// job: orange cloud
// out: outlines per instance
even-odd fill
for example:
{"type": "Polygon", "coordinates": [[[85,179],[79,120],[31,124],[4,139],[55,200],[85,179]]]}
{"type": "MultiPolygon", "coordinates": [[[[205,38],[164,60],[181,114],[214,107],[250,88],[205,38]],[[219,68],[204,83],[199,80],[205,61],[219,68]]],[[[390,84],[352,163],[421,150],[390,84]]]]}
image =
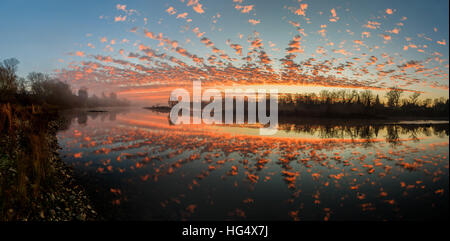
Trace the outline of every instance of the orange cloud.
{"type": "Polygon", "coordinates": [[[244,6],[240,5],[236,5],[235,7],[236,9],[241,11],[243,13],[248,13],[253,9],[254,5],[250,5],[244,6]]]}
{"type": "MultiPolygon", "coordinates": [[[[209,85],[230,85],[241,84],[245,85],[284,84],[291,86],[315,86],[383,89],[392,84],[403,86],[419,84],[428,84],[431,79],[441,78],[447,81],[448,77],[445,56],[432,53],[429,46],[422,44],[417,46],[411,42],[412,38],[406,38],[406,44],[391,44],[396,47],[377,45],[376,41],[383,42],[405,38],[391,38],[400,33],[400,25],[395,23],[375,34],[381,37],[366,41],[376,29],[381,29],[381,20],[369,20],[363,27],[373,29],[361,32],[360,38],[352,32],[350,24],[339,30],[345,33],[345,39],[336,39],[334,43],[327,39],[327,20],[338,21],[336,9],[332,8],[329,16],[325,16],[318,31],[310,28],[300,28],[300,23],[287,19],[285,21],[297,29],[288,33],[296,36],[290,41],[265,44],[256,32],[246,38],[246,33],[236,33],[242,43],[236,43],[226,39],[227,46],[223,50],[218,48],[222,39],[215,45],[216,38],[209,36],[194,26],[183,26],[182,31],[192,31],[207,48],[210,53],[200,51],[198,47],[188,48],[193,42],[188,38],[178,41],[169,39],[165,34],[150,32],[143,27],[144,35],[136,35],[152,39],[151,47],[141,44],[141,40],[130,42],[134,48],[121,47],[109,56],[105,55],[86,55],[81,51],[71,53],[72,56],[86,57],[85,61],[67,63],[67,67],[58,71],[58,76],[79,86],[87,86],[91,89],[118,88],[123,89],[137,89],[150,86],[178,86],[189,85],[193,79],[200,79],[209,85]],[[421,52],[430,51],[430,56],[422,63],[409,61],[395,51],[413,49],[421,52]],[[314,46],[307,53],[304,48],[311,44],[308,34],[316,35],[317,31],[322,36],[323,46],[314,46]],[[273,55],[273,51],[279,51],[285,49],[284,56],[273,55]],[[265,47],[271,48],[266,53],[265,47]],[[435,62],[439,65],[430,66],[435,62]],[[362,50],[362,46],[367,48],[362,50]]],[[[235,0],[235,8],[244,13],[250,13],[254,9],[253,5],[243,6],[241,0],[235,0]]],[[[303,3],[299,9],[292,7],[288,8],[293,14],[305,16],[309,4],[303,3]]],[[[113,52],[112,45],[120,42],[104,37],[99,40],[106,45],[103,50],[113,52]]],[[[197,12],[204,12],[201,4],[196,0],[183,0],[197,12]]],[[[179,13],[172,7],[164,10],[177,18],[187,18],[188,13],[179,13]]],[[[119,5],[117,9],[128,13],[125,17],[120,16],[120,20],[130,15],[125,5],[119,5]]],[[[263,20],[251,19],[247,21],[255,26],[263,20]]],[[[141,99],[150,99],[144,95],[135,94],[141,99]]],[[[417,34],[417,37],[432,41],[423,35],[417,34]]],[[[310,19],[304,16],[305,24],[310,23],[310,19]]],[[[446,45],[446,39],[437,44],[446,45]]],[[[123,39],[121,43],[126,44],[130,41],[123,39]]],[[[130,31],[137,33],[137,26],[130,31]]],[[[212,18],[217,21],[219,14],[212,18]]],[[[87,46],[94,48],[90,42],[87,46]]],[[[220,27],[212,29],[220,31],[220,27]]],[[[160,95],[161,100],[167,98],[160,95]]],[[[382,17],[370,19],[382,19],[382,17]]]]}
{"type": "Polygon", "coordinates": [[[250,19],[249,18],[248,22],[254,25],[261,23],[260,22],[260,20],[250,19]]]}
{"type": "Polygon", "coordinates": [[[127,11],[126,10],[126,5],[117,4],[116,6],[117,10],[127,11]]]}
{"type": "Polygon", "coordinates": [[[307,9],[308,5],[309,4],[303,3],[305,4],[300,4],[300,8],[295,11],[295,14],[305,16],[305,10],[307,9]]]}
{"type": "Polygon", "coordinates": [[[126,20],[127,18],[127,16],[125,15],[123,16],[116,16],[114,19],[115,22],[122,22],[126,20]]]}
{"type": "Polygon", "coordinates": [[[371,34],[369,33],[371,32],[362,32],[361,37],[361,38],[365,38],[363,37],[368,38],[369,38],[371,34]]]}
{"type": "Polygon", "coordinates": [[[187,4],[187,6],[192,6],[194,11],[200,14],[204,13],[204,11],[202,7],[202,4],[199,3],[198,0],[189,0],[187,4]]]}
{"type": "Polygon", "coordinates": [[[441,41],[437,41],[438,44],[443,45],[445,46],[446,44],[446,40],[445,39],[441,41]]]}
{"type": "Polygon", "coordinates": [[[183,18],[183,19],[187,17],[188,13],[186,11],[185,13],[179,14],[178,14],[176,18],[178,19],[179,18],[183,18]]]}
{"type": "Polygon", "coordinates": [[[334,8],[330,10],[331,14],[332,14],[332,18],[329,19],[330,22],[337,22],[339,19],[339,17],[337,17],[336,11],[334,8]]]}
{"type": "Polygon", "coordinates": [[[380,27],[378,26],[382,25],[378,22],[374,21],[367,21],[369,22],[365,25],[364,26],[364,27],[372,29],[376,29],[380,27]]]}
{"type": "Polygon", "coordinates": [[[172,15],[176,14],[176,10],[171,6],[167,9],[166,8],[166,12],[170,14],[171,15],[172,15]]]}
{"type": "Polygon", "coordinates": [[[395,28],[392,30],[387,31],[387,32],[395,34],[399,34],[400,30],[400,29],[395,28]]]}

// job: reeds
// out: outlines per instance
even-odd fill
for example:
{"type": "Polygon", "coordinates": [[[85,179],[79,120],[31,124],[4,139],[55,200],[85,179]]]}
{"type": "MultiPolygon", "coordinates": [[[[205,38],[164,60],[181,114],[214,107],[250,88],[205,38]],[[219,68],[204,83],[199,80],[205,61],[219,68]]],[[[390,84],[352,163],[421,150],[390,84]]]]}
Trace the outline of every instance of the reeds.
{"type": "Polygon", "coordinates": [[[6,103],[8,104],[2,104],[0,110],[1,110],[0,119],[0,133],[2,133],[3,129],[5,126],[9,126],[10,131],[12,128],[13,121],[12,116],[12,111],[10,103],[6,103]]]}
{"type": "Polygon", "coordinates": [[[49,138],[48,119],[43,116],[42,108],[34,105],[27,107],[8,103],[0,105],[0,163],[1,171],[0,186],[0,219],[9,220],[14,220],[27,215],[19,212],[27,212],[31,202],[40,195],[42,184],[48,181],[52,173],[50,162],[51,147],[49,138]]]}

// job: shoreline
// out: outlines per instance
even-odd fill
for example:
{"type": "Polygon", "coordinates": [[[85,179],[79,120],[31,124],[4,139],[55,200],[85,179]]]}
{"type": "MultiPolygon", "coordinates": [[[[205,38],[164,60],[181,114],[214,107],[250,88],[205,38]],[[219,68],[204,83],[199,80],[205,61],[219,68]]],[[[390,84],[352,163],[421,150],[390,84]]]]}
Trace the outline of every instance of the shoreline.
{"type": "MultiPolygon", "coordinates": [[[[293,113],[279,112],[278,116],[281,123],[282,122],[301,123],[307,121],[313,121],[317,123],[326,122],[329,120],[333,120],[333,123],[337,123],[360,122],[363,124],[367,123],[396,124],[410,124],[408,123],[395,123],[398,122],[422,122],[419,124],[445,124],[444,122],[449,120],[449,116],[385,116],[381,116],[347,115],[337,116],[329,115],[331,116],[321,115],[304,115],[301,113],[293,113]],[[434,121],[442,121],[442,123],[431,123],[434,121]]],[[[171,107],[167,106],[151,106],[149,107],[142,107],[142,109],[149,110],[161,113],[168,113],[171,111],[171,107]]],[[[224,116],[225,112],[222,113],[224,116]]],[[[191,112],[192,115],[192,109],[191,112]]]]}
{"type": "Polygon", "coordinates": [[[59,218],[57,215],[55,218],[60,220],[54,220],[53,217],[49,217],[51,221],[68,221],[72,220],[87,221],[94,221],[99,219],[99,216],[97,212],[94,208],[90,199],[85,189],[75,177],[73,172],[73,168],[65,163],[59,155],[58,151],[60,148],[56,135],[60,125],[59,121],[53,121],[54,127],[51,131],[51,140],[55,149],[53,152],[53,164],[57,171],[58,178],[57,179],[58,183],[55,183],[56,192],[61,195],[56,207],[62,209],[60,206],[65,206],[64,211],[59,218]]]}
{"type": "MultiPolygon", "coordinates": [[[[2,143],[14,148],[13,153],[26,153],[40,158],[20,161],[18,155],[12,156],[4,145],[0,153],[1,160],[0,165],[0,221],[94,221],[99,219],[98,213],[94,209],[85,189],[80,185],[74,176],[72,168],[63,162],[58,152],[60,148],[56,135],[61,123],[58,113],[42,113],[46,115],[52,115],[42,131],[37,142],[32,142],[31,146],[18,144],[23,139],[33,138],[34,133],[28,133],[24,124],[19,125],[17,129],[7,134],[2,143]],[[16,133],[22,136],[17,139],[10,137],[16,133]]],[[[22,116],[15,121],[27,123],[27,119],[22,116]]],[[[33,120],[45,122],[40,115],[33,120]]],[[[13,114],[19,111],[13,107],[13,114]]]]}

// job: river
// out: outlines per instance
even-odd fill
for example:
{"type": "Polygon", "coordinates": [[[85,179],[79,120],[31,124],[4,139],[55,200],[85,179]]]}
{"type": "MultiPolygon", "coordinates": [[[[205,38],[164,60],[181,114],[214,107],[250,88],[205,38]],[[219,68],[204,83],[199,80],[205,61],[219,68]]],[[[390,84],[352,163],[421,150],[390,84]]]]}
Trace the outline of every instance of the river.
{"type": "Polygon", "coordinates": [[[374,123],[351,121],[305,121],[298,123],[280,122],[279,130],[274,136],[260,136],[258,127],[242,125],[225,126],[203,125],[171,125],[167,114],[139,108],[117,108],[102,112],[70,111],[64,114],[67,125],[57,134],[61,149],[59,153],[65,162],[74,167],[75,175],[91,197],[95,207],[104,218],[111,220],[387,220],[444,219],[448,218],[449,184],[449,122],[380,122],[374,123]]]}

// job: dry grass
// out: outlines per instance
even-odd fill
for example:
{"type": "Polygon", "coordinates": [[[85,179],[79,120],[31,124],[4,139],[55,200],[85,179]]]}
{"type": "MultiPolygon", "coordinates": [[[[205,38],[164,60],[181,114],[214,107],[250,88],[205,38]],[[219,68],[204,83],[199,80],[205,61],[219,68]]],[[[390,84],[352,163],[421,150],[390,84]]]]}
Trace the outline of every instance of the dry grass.
{"type": "Polygon", "coordinates": [[[8,220],[15,219],[19,216],[26,216],[26,213],[21,213],[16,210],[27,212],[30,204],[39,194],[43,183],[48,182],[52,172],[49,158],[51,150],[49,143],[48,121],[43,114],[41,107],[32,105],[28,107],[24,106],[14,105],[8,103],[0,105],[0,170],[1,174],[0,179],[0,218],[8,220]],[[14,218],[10,215],[12,209],[14,213],[14,218]]]}

